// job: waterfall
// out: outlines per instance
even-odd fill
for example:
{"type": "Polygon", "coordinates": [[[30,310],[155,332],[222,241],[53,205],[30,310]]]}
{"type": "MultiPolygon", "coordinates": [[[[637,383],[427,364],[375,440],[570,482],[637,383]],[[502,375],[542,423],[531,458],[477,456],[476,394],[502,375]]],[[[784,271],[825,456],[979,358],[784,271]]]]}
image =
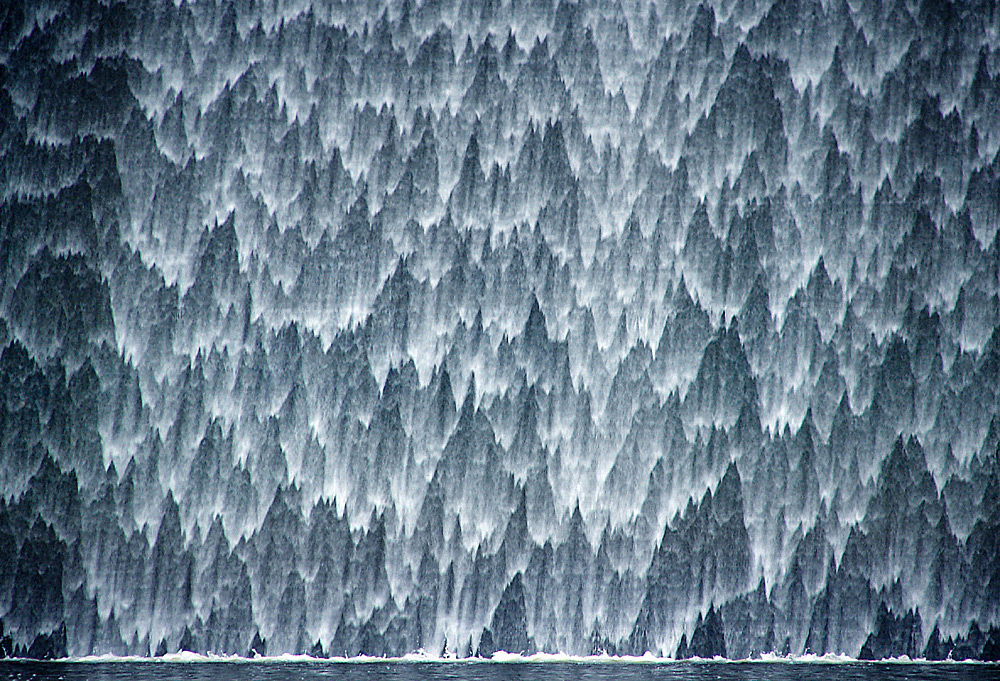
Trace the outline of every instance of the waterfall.
{"type": "Polygon", "coordinates": [[[706,0],[663,4],[645,0],[202,0],[13,0],[0,37],[0,656],[160,655],[181,650],[211,654],[490,655],[495,651],[748,658],[764,654],[996,658],[1000,653],[1000,20],[995,1],[706,0]]]}

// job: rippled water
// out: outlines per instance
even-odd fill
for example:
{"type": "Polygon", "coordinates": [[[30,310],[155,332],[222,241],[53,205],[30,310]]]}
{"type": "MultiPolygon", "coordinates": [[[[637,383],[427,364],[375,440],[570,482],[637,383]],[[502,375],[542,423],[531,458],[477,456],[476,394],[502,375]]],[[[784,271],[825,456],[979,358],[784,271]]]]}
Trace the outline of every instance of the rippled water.
{"type": "Polygon", "coordinates": [[[61,662],[10,661],[0,663],[0,679],[58,679],[67,681],[99,679],[128,679],[138,681],[162,681],[167,679],[262,680],[280,679],[286,680],[339,679],[365,681],[443,680],[454,679],[481,681],[604,681],[699,680],[703,679],[745,681],[871,680],[875,681],[1000,679],[1000,664],[851,663],[727,662],[600,663],[382,662],[352,663],[319,661],[299,662],[175,662],[153,661],[131,662],[61,662]]]}

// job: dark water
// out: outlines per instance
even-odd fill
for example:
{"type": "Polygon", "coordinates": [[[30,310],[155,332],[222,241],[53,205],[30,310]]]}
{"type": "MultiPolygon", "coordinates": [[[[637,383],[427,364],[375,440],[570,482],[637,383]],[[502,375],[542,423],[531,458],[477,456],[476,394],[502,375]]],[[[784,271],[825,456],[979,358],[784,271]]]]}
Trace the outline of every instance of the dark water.
{"type": "Polygon", "coordinates": [[[177,663],[167,662],[101,662],[97,663],[13,662],[0,662],[0,679],[58,679],[68,681],[99,679],[125,679],[138,681],[191,680],[249,681],[342,679],[352,681],[467,680],[478,681],[583,681],[596,680],[635,681],[676,680],[763,681],[835,680],[882,681],[1000,679],[1000,665],[863,663],[822,664],[818,663],[740,663],[684,662],[648,664],[540,663],[414,663],[402,662],[380,663],[294,662],[239,663],[221,662],[177,663]]]}

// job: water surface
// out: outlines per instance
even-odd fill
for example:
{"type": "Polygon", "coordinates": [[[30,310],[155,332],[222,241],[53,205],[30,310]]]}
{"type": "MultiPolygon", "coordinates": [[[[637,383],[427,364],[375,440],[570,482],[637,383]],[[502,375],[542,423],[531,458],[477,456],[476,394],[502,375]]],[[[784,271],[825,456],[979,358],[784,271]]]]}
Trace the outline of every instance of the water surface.
{"type": "Polygon", "coordinates": [[[0,679],[56,679],[67,681],[127,679],[137,681],[193,680],[240,681],[309,681],[323,679],[351,681],[449,681],[674,681],[691,680],[740,681],[912,681],[1000,679],[1000,664],[985,664],[866,662],[832,663],[756,662],[575,663],[571,662],[367,662],[295,661],[265,662],[170,662],[166,661],[62,662],[0,661],[0,679]]]}

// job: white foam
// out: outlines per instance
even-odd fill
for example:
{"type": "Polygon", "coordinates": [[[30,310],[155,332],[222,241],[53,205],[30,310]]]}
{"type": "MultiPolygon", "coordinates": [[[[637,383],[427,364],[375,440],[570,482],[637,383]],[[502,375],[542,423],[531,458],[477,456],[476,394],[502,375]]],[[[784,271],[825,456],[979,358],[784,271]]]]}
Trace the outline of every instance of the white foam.
{"type": "MultiPolygon", "coordinates": [[[[203,654],[183,651],[158,657],[118,656],[109,654],[62,658],[58,662],[75,663],[216,663],[257,664],[302,663],[361,664],[377,663],[492,664],[682,664],[854,664],[937,665],[970,664],[974,665],[997,666],[997,662],[986,662],[978,660],[930,660],[905,656],[871,660],[862,660],[848,655],[828,653],[823,655],[808,654],[783,656],[772,652],[757,658],[732,659],[718,656],[711,658],[696,657],[678,660],[670,657],[660,657],[647,652],[641,656],[600,654],[596,655],[577,655],[539,652],[526,655],[497,650],[490,658],[475,657],[437,656],[418,650],[402,656],[382,657],[363,655],[350,657],[332,656],[328,658],[316,657],[305,654],[285,654],[250,658],[233,655],[203,654]]],[[[9,658],[15,661],[34,662],[26,658],[9,658]]]]}

